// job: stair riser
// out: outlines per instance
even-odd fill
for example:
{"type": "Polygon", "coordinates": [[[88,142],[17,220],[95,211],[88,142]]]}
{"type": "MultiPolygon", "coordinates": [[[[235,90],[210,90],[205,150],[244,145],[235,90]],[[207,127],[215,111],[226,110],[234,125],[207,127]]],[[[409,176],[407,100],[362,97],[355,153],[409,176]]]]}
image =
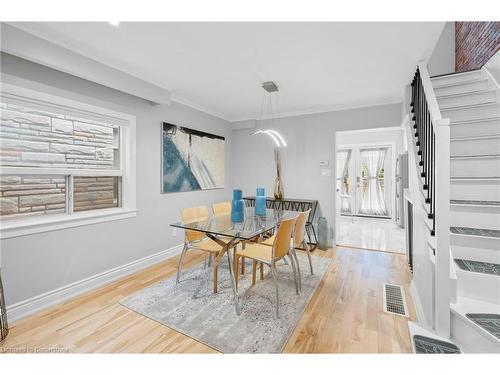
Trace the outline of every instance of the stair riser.
{"type": "Polygon", "coordinates": [[[479,69],[478,71],[468,72],[461,74],[454,74],[440,77],[432,78],[431,79],[432,84],[435,88],[447,85],[463,84],[469,81],[482,79],[482,73],[479,69]]]}
{"type": "Polygon", "coordinates": [[[463,320],[458,313],[452,310],[450,319],[451,337],[452,341],[461,348],[464,353],[499,353],[500,345],[492,339],[487,338],[484,334],[480,333],[480,327],[475,327],[463,320]]]}
{"type": "Polygon", "coordinates": [[[450,243],[453,259],[464,259],[480,261],[500,264],[500,239],[496,238],[491,238],[467,236],[461,236],[453,234],[450,237],[450,243]]]}
{"type": "Polygon", "coordinates": [[[472,244],[471,246],[453,245],[451,246],[453,257],[457,259],[465,259],[500,264],[500,249],[496,249],[478,248],[476,244],[472,244]]]}
{"type": "Polygon", "coordinates": [[[441,113],[443,118],[448,118],[452,121],[470,121],[483,119],[488,118],[496,118],[500,117],[500,104],[494,104],[490,105],[460,109],[456,109],[442,110],[441,113]]]}
{"type": "Polygon", "coordinates": [[[479,200],[500,201],[500,181],[451,181],[450,190],[450,199],[455,200],[479,200]]]}
{"type": "Polygon", "coordinates": [[[500,119],[496,120],[493,120],[460,124],[450,124],[450,137],[482,136],[493,135],[500,134],[500,119]]]}
{"type": "Polygon", "coordinates": [[[455,140],[451,142],[450,147],[451,145],[450,152],[451,156],[463,155],[466,156],[471,155],[492,154],[496,154],[500,153],[500,137],[498,138],[477,139],[473,140],[455,140]]]}
{"type": "Polygon", "coordinates": [[[500,207],[461,206],[455,205],[451,205],[450,222],[450,226],[461,227],[467,227],[500,230],[500,207]]]}
{"type": "Polygon", "coordinates": [[[462,159],[450,159],[450,177],[500,177],[500,157],[495,158],[484,158],[462,159]]]}
{"type": "Polygon", "coordinates": [[[465,96],[453,97],[447,97],[437,98],[438,100],[439,108],[442,110],[449,108],[479,104],[492,103],[496,101],[496,93],[493,91],[487,91],[485,92],[471,93],[465,96]]]}
{"type": "Polygon", "coordinates": [[[484,81],[479,81],[451,86],[438,88],[434,88],[435,93],[436,97],[448,95],[466,94],[477,91],[486,90],[488,89],[488,83],[485,79],[484,81]]]}
{"type": "Polygon", "coordinates": [[[464,271],[457,268],[457,275],[458,297],[462,297],[480,300],[491,303],[500,304],[500,277],[492,275],[488,275],[474,272],[464,271]]]}

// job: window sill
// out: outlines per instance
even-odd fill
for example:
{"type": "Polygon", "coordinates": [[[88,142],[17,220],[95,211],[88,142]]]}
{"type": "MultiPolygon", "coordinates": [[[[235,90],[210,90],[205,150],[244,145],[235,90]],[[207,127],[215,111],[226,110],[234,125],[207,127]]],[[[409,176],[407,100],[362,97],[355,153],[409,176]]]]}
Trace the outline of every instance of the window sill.
{"type": "Polygon", "coordinates": [[[137,209],[112,208],[86,212],[74,213],[70,215],[66,214],[50,215],[19,219],[5,220],[0,223],[0,239],[4,239],[64,229],[81,226],[114,221],[135,217],[137,216],[137,209]]]}

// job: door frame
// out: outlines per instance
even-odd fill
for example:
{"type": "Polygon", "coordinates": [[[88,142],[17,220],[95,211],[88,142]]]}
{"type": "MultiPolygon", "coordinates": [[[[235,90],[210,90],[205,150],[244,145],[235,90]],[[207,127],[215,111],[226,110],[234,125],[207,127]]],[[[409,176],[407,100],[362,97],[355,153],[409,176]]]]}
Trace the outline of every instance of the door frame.
{"type": "MultiPolygon", "coordinates": [[[[340,229],[340,225],[339,221],[340,217],[340,212],[339,205],[340,201],[339,194],[336,190],[337,162],[337,152],[341,147],[339,147],[339,134],[350,133],[364,133],[397,130],[404,132],[404,128],[401,126],[389,126],[387,127],[383,127],[363,129],[336,131],[334,136],[333,163],[332,167],[333,171],[332,175],[333,181],[333,190],[334,208],[333,216],[335,219],[335,236],[334,241],[336,242],[340,229]]],[[[382,144],[384,143],[393,145],[392,147],[393,151],[392,160],[392,168],[395,168],[396,151],[395,142],[373,142],[376,144],[382,144]]],[[[394,210],[392,210],[391,220],[394,220],[394,210]]],[[[395,183],[395,178],[392,182],[394,193],[395,183]]],[[[342,149],[347,147],[342,145],[342,149]]],[[[405,136],[403,132],[401,136],[405,136]]],[[[405,148],[403,141],[403,149],[405,148]]],[[[395,194],[394,196],[394,202],[395,200],[395,194]]]]}
{"type": "MultiPolygon", "coordinates": [[[[344,150],[352,150],[357,149],[360,151],[363,149],[367,149],[388,148],[391,150],[390,167],[392,177],[390,182],[391,188],[391,193],[388,197],[391,201],[391,211],[389,216],[383,218],[390,218],[391,220],[395,220],[395,209],[394,211],[395,200],[394,196],[396,184],[395,183],[394,172],[396,160],[395,154],[396,150],[395,151],[396,146],[395,142],[375,142],[371,143],[366,143],[346,144],[339,147],[336,151],[337,152],[344,150]]],[[[368,215],[355,215],[360,216],[373,217],[368,215]]],[[[351,152],[351,158],[354,154],[354,152],[351,152]]],[[[388,181],[384,181],[384,185],[385,183],[388,181]]],[[[356,176],[353,177],[356,178],[356,176]]],[[[340,216],[340,210],[339,213],[340,216]]]]}

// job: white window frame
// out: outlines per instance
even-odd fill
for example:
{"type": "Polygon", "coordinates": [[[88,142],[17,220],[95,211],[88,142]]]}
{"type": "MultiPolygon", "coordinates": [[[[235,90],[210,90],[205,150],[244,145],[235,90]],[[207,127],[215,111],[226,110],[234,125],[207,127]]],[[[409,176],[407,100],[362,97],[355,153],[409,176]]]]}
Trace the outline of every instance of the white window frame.
{"type": "Polygon", "coordinates": [[[65,190],[68,192],[66,213],[41,215],[30,217],[0,220],[0,239],[10,238],[38,233],[135,217],[137,213],[136,204],[136,117],[131,115],[41,92],[13,85],[0,82],[0,101],[9,104],[25,106],[32,108],[63,113],[104,122],[120,126],[120,169],[91,169],[85,170],[73,168],[0,166],[0,175],[48,175],[71,176],[66,179],[67,184],[72,183],[72,176],[116,176],[121,177],[121,188],[119,192],[121,206],[116,208],[100,209],[77,212],[72,212],[72,189],[68,184],[65,190]]]}

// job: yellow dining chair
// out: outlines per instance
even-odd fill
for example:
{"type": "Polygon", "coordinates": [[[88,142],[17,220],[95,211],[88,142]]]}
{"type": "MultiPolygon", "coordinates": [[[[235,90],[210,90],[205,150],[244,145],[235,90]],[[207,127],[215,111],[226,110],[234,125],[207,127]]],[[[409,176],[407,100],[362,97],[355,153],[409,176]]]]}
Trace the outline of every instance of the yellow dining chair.
{"type": "MultiPolygon", "coordinates": [[[[299,212],[293,235],[293,246],[296,250],[298,248],[302,248],[306,251],[308,258],[310,269],[311,275],[313,275],[313,268],[309,245],[305,237],[305,229],[306,223],[310,213],[310,210],[306,210],[308,211],[299,212]]],[[[268,246],[272,246],[274,241],[274,236],[272,236],[261,243],[268,246]]],[[[299,268],[299,277],[300,275],[300,266],[299,268]]]]}
{"type": "MultiPolygon", "coordinates": [[[[179,260],[177,272],[176,283],[180,282],[183,261],[186,253],[191,249],[200,250],[209,253],[211,259],[218,256],[223,249],[219,244],[209,238],[202,232],[191,230],[185,230],[185,237],[184,246],[179,260]]],[[[182,223],[186,224],[206,220],[209,218],[208,210],[206,206],[195,207],[182,209],[181,214],[182,223]]],[[[214,267],[213,274],[213,292],[217,294],[218,276],[218,267],[214,267]]]]}
{"type": "Polygon", "coordinates": [[[215,203],[212,205],[212,209],[214,216],[215,217],[226,216],[231,214],[231,203],[229,202],[217,202],[219,203],[215,203]]]}
{"type": "MultiPolygon", "coordinates": [[[[234,265],[236,270],[238,265],[238,258],[243,256],[254,261],[253,268],[254,272],[253,277],[253,285],[255,281],[256,262],[260,262],[270,267],[271,272],[275,286],[276,294],[276,313],[279,318],[279,292],[276,266],[276,262],[288,256],[293,271],[296,290],[297,295],[299,292],[299,286],[297,265],[295,257],[291,254],[291,238],[294,227],[298,217],[294,217],[289,219],[284,220],[279,224],[272,247],[267,246],[257,243],[250,243],[246,245],[245,249],[239,250],[235,252],[235,256],[234,265]]],[[[235,273],[236,286],[238,282],[238,273],[235,273]]]]}

